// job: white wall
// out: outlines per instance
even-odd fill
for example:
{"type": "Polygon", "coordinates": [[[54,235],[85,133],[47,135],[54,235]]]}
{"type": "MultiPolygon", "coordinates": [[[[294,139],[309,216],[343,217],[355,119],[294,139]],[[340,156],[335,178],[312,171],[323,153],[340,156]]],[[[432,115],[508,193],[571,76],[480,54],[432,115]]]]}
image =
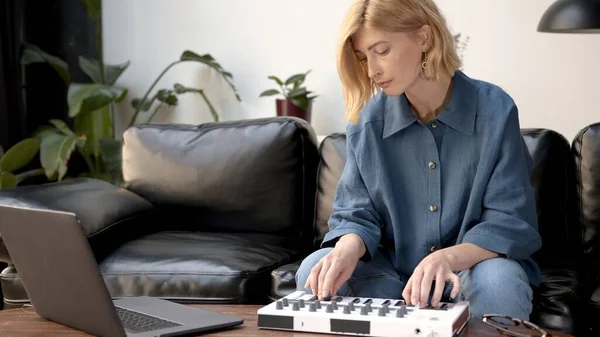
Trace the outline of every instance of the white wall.
{"type": "MultiPolygon", "coordinates": [[[[307,79],[308,88],[319,95],[313,110],[313,126],[319,135],[344,130],[343,105],[335,63],[335,51],[339,26],[350,0],[103,0],[105,63],[119,63],[129,60],[133,63],[118,82],[130,91],[127,102],[119,105],[117,111],[121,128],[131,117],[130,98],[140,97],[166,65],[178,58],[184,49],[212,54],[222,66],[233,74],[242,102],[237,102],[224,82],[205,67],[186,64],[175,67],[159,84],[159,88],[169,87],[176,82],[205,89],[223,120],[275,116],[274,98],[258,98],[259,93],[275,84],[266,77],[273,74],[282,77],[312,69],[307,79]]],[[[470,40],[464,55],[465,71],[468,75],[498,84],[511,94],[519,106],[522,127],[543,127],[560,131],[570,142],[579,129],[590,123],[600,122],[600,61],[600,35],[556,35],[536,32],[538,20],[553,0],[437,0],[453,31],[468,35],[470,40]]],[[[200,96],[182,96],[178,108],[163,111],[157,120],[193,124],[211,121],[211,117],[200,96]]]]}

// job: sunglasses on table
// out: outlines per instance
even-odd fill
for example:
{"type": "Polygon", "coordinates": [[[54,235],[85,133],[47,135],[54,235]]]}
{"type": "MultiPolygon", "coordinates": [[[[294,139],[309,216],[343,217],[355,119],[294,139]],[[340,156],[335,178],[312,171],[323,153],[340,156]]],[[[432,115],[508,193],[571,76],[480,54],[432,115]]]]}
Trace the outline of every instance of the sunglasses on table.
{"type": "Polygon", "coordinates": [[[500,332],[506,335],[516,337],[552,337],[552,335],[543,329],[533,323],[516,318],[513,318],[505,315],[493,314],[483,314],[483,323],[495,328],[500,332]]]}

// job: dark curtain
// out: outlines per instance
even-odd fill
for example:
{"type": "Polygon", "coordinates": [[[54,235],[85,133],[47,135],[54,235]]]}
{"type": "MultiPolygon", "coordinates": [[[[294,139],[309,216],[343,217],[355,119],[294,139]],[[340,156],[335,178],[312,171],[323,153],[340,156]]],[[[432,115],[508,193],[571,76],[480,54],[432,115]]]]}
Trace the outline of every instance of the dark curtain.
{"type": "Polygon", "coordinates": [[[48,121],[53,118],[60,119],[71,125],[72,121],[67,114],[68,109],[66,96],[68,87],[51,67],[42,63],[31,64],[23,67],[20,63],[22,42],[27,42],[40,47],[43,51],[60,58],[68,63],[72,82],[89,83],[89,79],[78,66],[79,55],[96,58],[95,33],[94,22],[88,17],[86,8],[81,0],[0,0],[0,144],[5,150],[24,138],[29,136],[42,125],[48,125],[48,121]]]}
{"type": "Polygon", "coordinates": [[[2,0],[0,3],[0,144],[5,150],[26,136],[26,118],[23,100],[23,95],[21,79],[20,53],[23,4],[22,0],[2,0]]]}

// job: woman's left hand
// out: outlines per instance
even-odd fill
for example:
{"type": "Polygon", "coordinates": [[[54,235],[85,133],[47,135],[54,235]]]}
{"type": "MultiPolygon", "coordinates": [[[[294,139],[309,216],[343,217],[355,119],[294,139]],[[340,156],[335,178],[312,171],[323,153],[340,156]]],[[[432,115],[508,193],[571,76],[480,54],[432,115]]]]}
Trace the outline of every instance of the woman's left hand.
{"type": "Polygon", "coordinates": [[[461,286],[460,279],[453,271],[451,264],[449,255],[443,250],[439,250],[424,258],[415,269],[408,281],[403,291],[402,295],[408,305],[415,305],[419,303],[421,308],[427,306],[428,301],[433,281],[435,280],[435,289],[431,301],[432,306],[438,306],[442,297],[446,282],[453,282],[453,288],[450,296],[455,299],[460,292],[461,286]]]}

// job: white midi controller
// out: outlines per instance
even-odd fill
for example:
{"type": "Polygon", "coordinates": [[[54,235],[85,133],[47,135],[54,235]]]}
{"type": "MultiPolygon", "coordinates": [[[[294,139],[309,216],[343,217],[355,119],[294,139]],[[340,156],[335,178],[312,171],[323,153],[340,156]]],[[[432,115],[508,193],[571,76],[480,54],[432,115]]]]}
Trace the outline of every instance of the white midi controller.
{"type": "Polygon", "coordinates": [[[301,291],[297,291],[258,310],[258,328],[332,334],[363,336],[396,337],[454,337],[459,335],[469,320],[469,302],[447,303],[442,303],[436,308],[421,308],[414,306],[407,306],[403,300],[335,296],[326,300],[320,301],[312,294],[301,291]]]}

